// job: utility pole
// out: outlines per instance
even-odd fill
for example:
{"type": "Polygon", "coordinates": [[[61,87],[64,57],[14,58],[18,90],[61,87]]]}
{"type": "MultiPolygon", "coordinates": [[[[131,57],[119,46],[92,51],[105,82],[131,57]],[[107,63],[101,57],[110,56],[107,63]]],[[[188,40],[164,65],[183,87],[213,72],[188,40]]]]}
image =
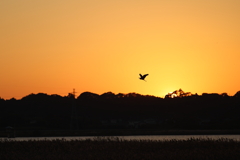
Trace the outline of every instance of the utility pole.
{"type": "Polygon", "coordinates": [[[72,94],[73,95],[72,100],[72,109],[71,118],[70,129],[73,130],[78,130],[79,129],[78,122],[78,118],[77,113],[76,102],[75,95],[76,93],[74,88],[72,94]]]}

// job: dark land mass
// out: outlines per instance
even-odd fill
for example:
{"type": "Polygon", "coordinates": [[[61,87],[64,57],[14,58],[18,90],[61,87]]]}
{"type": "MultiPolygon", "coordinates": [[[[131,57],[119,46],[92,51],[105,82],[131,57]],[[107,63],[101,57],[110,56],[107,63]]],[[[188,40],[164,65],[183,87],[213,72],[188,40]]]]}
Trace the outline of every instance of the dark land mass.
{"type": "Polygon", "coordinates": [[[138,135],[142,134],[146,135],[157,134],[240,134],[240,91],[233,96],[229,96],[225,93],[221,94],[209,94],[205,93],[201,95],[183,94],[176,96],[168,95],[164,98],[146,95],[141,95],[136,93],[122,94],[115,94],[108,92],[100,95],[89,92],[82,93],[75,99],[73,93],[63,97],[58,95],[48,95],[43,93],[27,95],[21,99],[17,100],[13,98],[8,100],[0,99],[0,136],[3,137],[7,135],[26,136],[67,136],[90,135],[138,135]]]}

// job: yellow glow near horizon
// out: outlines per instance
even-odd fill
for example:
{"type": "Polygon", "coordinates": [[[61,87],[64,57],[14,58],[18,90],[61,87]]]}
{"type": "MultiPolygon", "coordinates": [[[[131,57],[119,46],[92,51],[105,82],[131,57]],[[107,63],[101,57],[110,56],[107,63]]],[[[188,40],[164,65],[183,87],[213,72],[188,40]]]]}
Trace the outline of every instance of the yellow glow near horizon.
{"type": "Polygon", "coordinates": [[[239,62],[240,56],[240,29],[240,1],[232,0],[203,0],[199,1],[193,0],[181,0],[161,1],[151,0],[147,1],[141,0],[126,0],[118,1],[104,0],[100,1],[92,0],[71,0],[67,1],[61,0],[1,0],[0,6],[0,97],[7,99],[14,97],[21,98],[31,93],[42,93],[66,95],[75,88],[78,93],[88,91],[99,94],[110,91],[114,93],[126,93],[133,92],[163,97],[168,93],[181,88],[185,91],[194,93],[227,93],[233,96],[240,88],[239,62]],[[138,80],[139,73],[148,73],[147,82],[138,80]]]}

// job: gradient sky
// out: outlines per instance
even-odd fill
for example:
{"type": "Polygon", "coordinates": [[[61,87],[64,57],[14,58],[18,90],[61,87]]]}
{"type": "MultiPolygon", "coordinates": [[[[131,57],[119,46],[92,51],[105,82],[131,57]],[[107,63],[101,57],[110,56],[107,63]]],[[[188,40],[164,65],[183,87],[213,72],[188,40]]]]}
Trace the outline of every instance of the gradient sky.
{"type": "Polygon", "coordinates": [[[125,93],[134,92],[146,95],[153,95],[162,97],[168,93],[180,88],[184,91],[201,94],[206,93],[227,93],[233,96],[240,88],[240,0],[234,0],[113,0],[0,0],[0,97],[7,99],[14,97],[19,99],[31,93],[40,93],[67,95],[74,87],[79,94],[86,91],[100,94],[110,91],[114,93],[125,93]],[[139,73],[148,73],[147,82],[139,80],[139,73]]]}

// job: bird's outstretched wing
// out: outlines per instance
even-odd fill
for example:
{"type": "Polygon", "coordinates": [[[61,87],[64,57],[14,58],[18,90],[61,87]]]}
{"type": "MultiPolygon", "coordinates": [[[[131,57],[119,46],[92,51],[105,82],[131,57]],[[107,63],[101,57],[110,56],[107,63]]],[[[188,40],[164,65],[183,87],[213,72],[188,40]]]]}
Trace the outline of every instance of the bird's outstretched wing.
{"type": "Polygon", "coordinates": [[[150,74],[144,74],[146,75],[142,75],[145,77],[149,75],[150,74]]]}

